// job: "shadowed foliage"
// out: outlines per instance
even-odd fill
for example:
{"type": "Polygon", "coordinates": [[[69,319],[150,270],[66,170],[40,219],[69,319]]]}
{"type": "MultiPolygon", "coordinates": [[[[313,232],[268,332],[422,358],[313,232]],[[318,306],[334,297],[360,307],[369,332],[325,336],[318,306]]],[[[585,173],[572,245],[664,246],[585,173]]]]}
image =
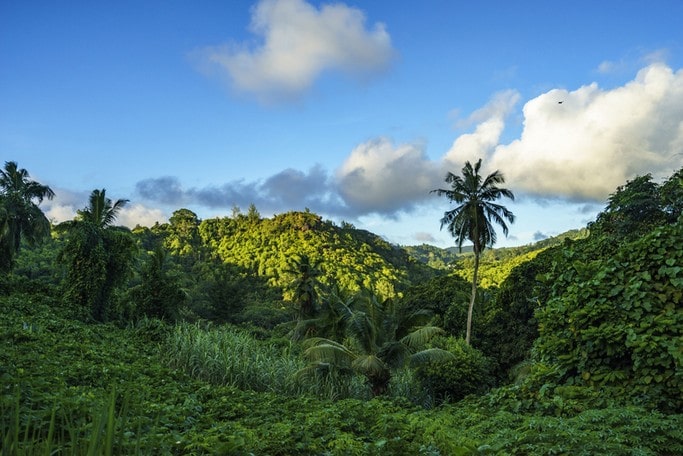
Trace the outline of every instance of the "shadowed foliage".
{"type": "Polygon", "coordinates": [[[48,187],[32,180],[26,170],[19,168],[17,163],[13,161],[8,161],[0,172],[0,272],[7,272],[12,269],[15,258],[20,249],[22,240],[32,245],[50,236],[50,223],[44,214],[38,206],[45,198],[50,199],[54,198],[54,192],[48,187]]]}

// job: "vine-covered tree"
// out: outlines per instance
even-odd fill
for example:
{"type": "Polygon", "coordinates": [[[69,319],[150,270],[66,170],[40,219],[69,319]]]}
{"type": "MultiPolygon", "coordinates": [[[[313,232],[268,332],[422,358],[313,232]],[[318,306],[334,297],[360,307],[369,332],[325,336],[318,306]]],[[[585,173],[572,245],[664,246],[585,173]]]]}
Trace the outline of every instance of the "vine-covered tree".
{"type": "Polygon", "coordinates": [[[38,206],[45,198],[52,199],[55,193],[48,187],[30,179],[28,172],[24,169],[19,168],[16,162],[8,161],[0,172],[0,271],[7,272],[11,270],[16,256],[19,252],[22,239],[31,245],[35,244],[50,235],[50,222],[38,206]]]}
{"type": "Polygon", "coordinates": [[[111,300],[114,290],[124,282],[129,272],[134,251],[135,243],[128,229],[113,225],[119,212],[128,201],[121,198],[115,202],[105,196],[105,189],[92,191],[88,207],[78,211],[75,220],[64,222],[57,226],[58,230],[66,233],[66,243],[58,258],[67,265],[67,273],[64,284],[65,298],[74,304],[91,309],[92,317],[98,321],[105,321],[111,306],[111,300]]]}
{"type": "Polygon", "coordinates": [[[480,158],[474,166],[468,161],[462,169],[462,176],[448,172],[445,179],[446,183],[450,184],[450,189],[436,189],[431,192],[444,197],[457,204],[455,208],[445,212],[441,222],[441,228],[447,226],[450,233],[455,239],[456,243],[461,251],[464,240],[472,242],[475,261],[472,284],[472,289],[467,319],[466,342],[470,345],[472,322],[472,316],[477,290],[477,278],[480,256],[486,247],[492,247],[498,239],[493,224],[493,222],[501,226],[505,235],[508,235],[508,227],[504,220],[514,223],[514,214],[505,207],[494,202],[502,197],[506,197],[514,200],[514,195],[510,190],[497,186],[505,182],[504,175],[497,170],[485,177],[480,174],[482,160],[480,158]]]}
{"type": "Polygon", "coordinates": [[[607,206],[597,217],[595,222],[589,224],[590,231],[593,235],[608,238],[627,240],[635,240],[650,233],[657,226],[669,223],[675,223],[683,211],[683,167],[661,184],[654,182],[650,174],[636,177],[621,186],[609,197],[607,206]]]}
{"type": "Polygon", "coordinates": [[[141,274],[141,283],[130,290],[130,295],[139,314],[149,317],[175,321],[178,317],[179,311],[185,300],[185,294],[180,287],[178,279],[169,274],[167,263],[167,253],[161,246],[157,246],[142,269],[141,274]]]}
{"type": "Polygon", "coordinates": [[[316,305],[318,294],[318,289],[320,285],[318,277],[322,274],[319,261],[311,260],[309,256],[305,254],[293,257],[289,261],[289,268],[283,272],[293,277],[290,286],[294,303],[298,306],[298,317],[299,321],[310,319],[316,315],[316,305]]]}

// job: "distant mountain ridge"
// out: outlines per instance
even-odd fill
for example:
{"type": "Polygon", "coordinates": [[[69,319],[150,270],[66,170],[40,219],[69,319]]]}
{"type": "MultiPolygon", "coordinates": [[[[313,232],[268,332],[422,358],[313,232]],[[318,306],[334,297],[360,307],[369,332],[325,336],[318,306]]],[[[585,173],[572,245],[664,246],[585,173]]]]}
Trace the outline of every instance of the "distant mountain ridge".
{"type": "MultiPolygon", "coordinates": [[[[472,245],[462,246],[462,250],[455,246],[446,248],[442,248],[427,244],[411,246],[402,246],[403,249],[411,256],[417,260],[430,266],[439,269],[453,269],[459,261],[463,260],[472,255],[472,245]]],[[[568,230],[556,236],[546,238],[542,240],[526,245],[514,247],[506,247],[487,249],[482,253],[482,262],[490,262],[499,261],[527,254],[531,252],[562,244],[567,239],[571,240],[584,238],[588,236],[588,229],[586,228],[568,230]]]]}

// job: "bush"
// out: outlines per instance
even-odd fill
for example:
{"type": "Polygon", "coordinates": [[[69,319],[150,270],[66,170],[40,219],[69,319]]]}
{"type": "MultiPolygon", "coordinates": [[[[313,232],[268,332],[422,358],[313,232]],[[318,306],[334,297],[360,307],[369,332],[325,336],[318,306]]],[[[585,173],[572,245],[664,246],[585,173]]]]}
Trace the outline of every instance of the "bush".
{"type": "Polygon", "coordinates": [[[471,394],[483,394],[493,385],[492,365],[491,360],[486,357],[478,350],[466,344],[465,340],[448,337],[437,341],[437,345],[453,354],[455,358],[446,362],[429,363],[417,369],[417,376],[425,388],[430,391],[438,402],[457,401],[471,394]]]}

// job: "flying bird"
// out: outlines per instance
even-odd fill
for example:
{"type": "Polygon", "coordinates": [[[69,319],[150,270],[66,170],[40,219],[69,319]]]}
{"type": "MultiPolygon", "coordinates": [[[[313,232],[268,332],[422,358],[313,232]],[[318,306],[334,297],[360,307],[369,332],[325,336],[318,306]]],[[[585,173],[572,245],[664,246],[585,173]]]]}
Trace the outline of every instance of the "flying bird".
{"type": "Polygon", "coordinates": [[[559,101],[558,104],[562,104],[563,102],[564,101],[559,101]]]}

